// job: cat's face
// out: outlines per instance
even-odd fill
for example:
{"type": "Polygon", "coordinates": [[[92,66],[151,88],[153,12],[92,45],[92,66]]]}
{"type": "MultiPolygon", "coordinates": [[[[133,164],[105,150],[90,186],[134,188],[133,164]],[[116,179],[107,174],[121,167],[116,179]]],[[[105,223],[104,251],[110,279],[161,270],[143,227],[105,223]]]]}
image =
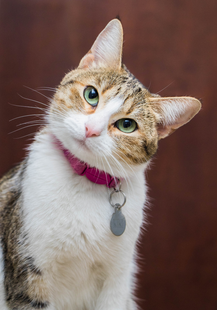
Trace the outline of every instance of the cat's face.
{"type": "Polygon", "coordinates": [[[166,136],[192,118],[200,108],[200,104],[198,100],[188,97],[163,98],[153,95],[121,64],[122,44],[122,29],[119,21],[113,20],[106,27],[96,40],[89,53],[82,58],[78,68],[67,74],[59,86],[52,102],[49,114],[49,125],[54,135],[77,157],[81,160],[113,175],[125,177],[126,171],[129,173],[147,162],[156,152],[159,139],[166,136]]]}
{"type": "Polygon", "coordinates": [[[156,119],[154,114],[146,100],[146,98],[151,96],[149,92],[127,71],[124,68],[118,71],[113,69],[83,70],[74,70],[64,79],[55,96],[52,108],[52,120],[58,123],[58,132],[61,126],[61,139],[71,151],[77,157],[88,162],[92,161],[98,157],[99,165],[101,160],[106,167],[109,162],[111,166],[113,161],[122,162],[126,164],[141,164],[146,162],[156,152],[157,148],[158,136],[156,126],[156,119]]]}

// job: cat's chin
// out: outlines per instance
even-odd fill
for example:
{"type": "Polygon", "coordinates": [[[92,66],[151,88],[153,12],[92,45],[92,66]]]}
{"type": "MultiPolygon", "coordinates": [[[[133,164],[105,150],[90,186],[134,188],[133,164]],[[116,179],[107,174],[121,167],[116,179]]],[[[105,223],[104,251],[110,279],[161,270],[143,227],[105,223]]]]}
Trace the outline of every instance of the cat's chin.
{"type": "Polygon", "coordinates": [[[80,148],[85,151],[91,151],[88,147],[85,140],[81,140],[76,138],[73,138],[74,141],[79,147],[80,148]]]}

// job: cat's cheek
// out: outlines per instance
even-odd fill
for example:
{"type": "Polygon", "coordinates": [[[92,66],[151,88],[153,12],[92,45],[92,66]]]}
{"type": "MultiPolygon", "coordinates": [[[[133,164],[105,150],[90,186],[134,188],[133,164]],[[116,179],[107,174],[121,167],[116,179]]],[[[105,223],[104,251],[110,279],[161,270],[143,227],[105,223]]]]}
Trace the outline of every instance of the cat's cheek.
{"type": "Polygon", "coordinates": [[[64,126],[68,134],[70,134],[71,137],[81,141],[85,141],[86,138],[85,133],[85,123],[86,123],[88,118],[87,115],[71,113],[64,119],[64,126]]]}
{"type": "Polygon", "coordinates": [[[87,139],[85,143],[92,153],[100,157],[109,156],[112,154],[112,151],[115,147],[113,139],[106,133],[98,137],[95,137],[87,139]]]}

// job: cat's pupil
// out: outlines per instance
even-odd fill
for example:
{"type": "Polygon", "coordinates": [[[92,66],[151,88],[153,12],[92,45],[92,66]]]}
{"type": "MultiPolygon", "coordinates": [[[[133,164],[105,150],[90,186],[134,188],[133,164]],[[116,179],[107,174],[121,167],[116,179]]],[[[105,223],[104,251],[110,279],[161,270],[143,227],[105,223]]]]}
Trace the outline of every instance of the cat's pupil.
{"type": "Polygon", "coordinates": [[[97,91],[96,90],[92,88],[88,95],[89,99],[93,99],[97,97],[98,95],[97,91]]]}
{"type": "Polygon", "coordinates": [[[127,128],[131,126],[132,125],[132,121],[128,119],[126,119],[125,121],[124,119],[123,126],[125,128],[127,128]]]}

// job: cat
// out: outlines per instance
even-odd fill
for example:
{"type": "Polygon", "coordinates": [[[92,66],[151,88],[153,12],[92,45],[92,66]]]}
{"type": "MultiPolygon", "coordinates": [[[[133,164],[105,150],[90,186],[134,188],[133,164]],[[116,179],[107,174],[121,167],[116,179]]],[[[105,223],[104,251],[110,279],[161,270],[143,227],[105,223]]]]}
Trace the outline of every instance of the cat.
{"type": "Polygon", "coordinates": [[[145,219],[143,211],[147,198],[144,172],[158,147],[158,142],[189,121],[201,108],[200,100],[190,97],[162,97],[151,93],[134,77],[122,63],[123,32],[121,22],[117,19],[113,19],[98,36],[90,50],[81,60],[77,68],[66,74],[56,91],[50,103],[46,116],[46,124],[35,136],[34,141],[29,147],[29,152],[25,160],[6,174],[0,181],[0,234],[1,238],[0,259],[0,310],[28,310],[32,309],[63,310],[136,310],[137,306],[134,297],[136,265],[136,243],[145,219]]]}

